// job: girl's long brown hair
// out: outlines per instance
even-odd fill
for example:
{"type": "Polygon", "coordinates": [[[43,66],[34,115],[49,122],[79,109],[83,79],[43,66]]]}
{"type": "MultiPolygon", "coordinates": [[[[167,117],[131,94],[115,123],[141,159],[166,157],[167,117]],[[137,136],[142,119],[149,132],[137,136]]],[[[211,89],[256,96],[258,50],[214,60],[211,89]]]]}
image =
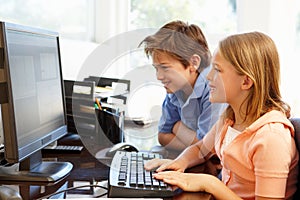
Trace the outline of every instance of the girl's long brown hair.
{"type": "MultiPolygon", "coordinates": [[[[290,115],[290,109],[289,105],[282,101],[279,87],[280,81],[280,65],[278,52],[274,41],[268,36],[259,32],[251,32],[247,33],[232,35],[219,42],[219,50],[223,57],[233,65],[238,73],[242,75],[247,75],[253,82],[250,94],[244,102],[246,105],[246,113],[243,113],[246,117],[245,121],[250,122],[254,121],[267,112],[273,109],[284,112],[289,119],[290,115]]],[[[229,118],[233,119],[234,117],[232,108],[229,106],[225,112],[225,118],[229,118]]]]}

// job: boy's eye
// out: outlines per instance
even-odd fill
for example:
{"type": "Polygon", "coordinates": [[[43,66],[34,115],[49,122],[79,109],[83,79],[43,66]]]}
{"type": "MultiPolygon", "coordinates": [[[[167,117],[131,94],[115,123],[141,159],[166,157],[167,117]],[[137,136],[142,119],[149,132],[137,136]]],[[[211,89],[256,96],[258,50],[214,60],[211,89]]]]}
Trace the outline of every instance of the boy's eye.
{"type": "Polygon", "coordinates": [[[168,66],[162,65],[158,65],[154,66],[156,70],[156,71],[160,69],[161,70],[166,71],[170,68],[168,66]]]}
{"type": "Polygon", "coordinates": [[[169,67],[162,65],[153,65],[153,66],[156,70],[157,72],[158,69],[167,70],[169,67]]]}
{"type": "Polygon", "coordinates": [[[165,72],[168,68],[167,66],[161,66],[161,70],[162,68],[165,72]]]}

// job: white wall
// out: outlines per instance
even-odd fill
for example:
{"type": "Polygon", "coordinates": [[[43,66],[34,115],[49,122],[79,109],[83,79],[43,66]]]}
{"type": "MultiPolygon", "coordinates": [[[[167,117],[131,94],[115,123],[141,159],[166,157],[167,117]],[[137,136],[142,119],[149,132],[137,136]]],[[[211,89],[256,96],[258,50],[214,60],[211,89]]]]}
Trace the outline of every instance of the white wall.
{"type": "MultiPolygon", "coordinates": [[[[79,80],[81,76],[77,74],[79,74],[84,64],[94,50],[101,45],[115,36],[122,33],[128,31],[129,0],[121,0],[123,1],[115,0],[95,0],[93,13],[94,13],[93,29],[94,31],[94,42],[87,42],[64,39],[61,40],[61,49],[63,69],[63,74],[65,79],[79,80]]],[[[114,74],[119,75],[119,72],[115,70],[109,73],[114,74]]],[[[112,48],[114,49],[118,48],[117,46],[112,48]]],[[[99,65],[99,67],[104,67],[102,66],[99,65]]]]}
{"type": "Polygon", "coordinates": [[[96,0],[95,3],[95,40],[97,43],[101,43],[110,38],[118,34],[128,31],[128,26],[129,4],[130,4],[129,0],[96,0]]]}
{"type": "MultiPolygon", "coordinates": [[[[299,53],[294,51],[295,47],[296,25],[296,14],[295,10],[300,0],[237,0],[237,32],[253,31],[254,30],[264,32],[272,37],[276,44],[280,55],[281,63],[281,72],[282,76],[281,85],[283,98],[293,106],[293,111],[300,114],[300,102],[299,104],[300,94],[294,91],[298,90],[296,82],[299,76],[296,72],[297,57],[299,53]]],[[[66,51],[62,51],[64,66],[64,74],[66,78],[75,78],[82,64],[96,46],[108,40],[117,35],[128,31],[128,24],[129,6],[130,0],[124,0],[120,1],[116,0],[95,0],[95,20],[94,24],[95,36],[95,44],[90,43],[85,45],[81,48],[79,43],[73,43],[71,47],[69,42],[62,42],[62,48],[66,51]],[[76,49],[70,53],[69,49],[76,49]]],[[[116,67],[116,70],[109,73],[114,73],[118,75],[122,74],[116,67]]],[[[125,59],[120,61],[128,64],[128,60],[125,59]]],[[[207,36],[208,39],[213,37],[207,36]]]]}
{"type": "Polygon", "coordinates": [[[292,116],[300,116],[300,93],[295,91],[299,90],[297,81],[299,78],[298,67],[297,66],[299,54],[300,52],[295,51],[296,29],[296,10],[299,5],[299,0],[237,0],[238,28],[238,32],[253,31],[253,30],[265,32],[267,34],[272,37],[277,46],[279,52],[281,64],[281,92],[284,100],[288,102],[292,107],[292,116]]]}
{"type": "MultiPolygon", "coordinates": [[[[247,31],[258,30],[266,33],[270,35],[276,43],[280,49],[292,49],[294,40],[296,35],[296,14],[295,10],[296,0],[245,0],[237,0],[237,16],[238,32],[243,32],[247,31]]],[[[281,51],[282,53],[286,53],[286,51],[281,51]]]]}

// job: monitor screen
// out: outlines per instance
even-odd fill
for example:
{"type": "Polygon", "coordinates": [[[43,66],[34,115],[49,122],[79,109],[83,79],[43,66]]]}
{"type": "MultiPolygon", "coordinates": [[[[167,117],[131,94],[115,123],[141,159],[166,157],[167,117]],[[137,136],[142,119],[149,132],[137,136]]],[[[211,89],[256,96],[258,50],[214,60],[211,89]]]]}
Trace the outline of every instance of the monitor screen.
{"type": "MultiPolygon", "coordinates": [[[[65,120],[65,113],[63,85],[61,69],[58,34],[55,32],[2,22],[1,27],[2,31],[1,36],[2,44],[1,48],[4,54],[3,59],[3,69],[4,78],[1,82],[6,82],[7,102],[2,103],[2,117],[4,129],[3,131],[4,139],[4,152],[6,161],[11,164],[23,162],[28,159],[32,162],[40,162],[40,160],[33,160],[33,158],[41,158],[41,149],[46,146],[64,136],[67,132],[67,128],[65,120]]],[[[30,171],[33,166],[25,166],[30,171]]]]}

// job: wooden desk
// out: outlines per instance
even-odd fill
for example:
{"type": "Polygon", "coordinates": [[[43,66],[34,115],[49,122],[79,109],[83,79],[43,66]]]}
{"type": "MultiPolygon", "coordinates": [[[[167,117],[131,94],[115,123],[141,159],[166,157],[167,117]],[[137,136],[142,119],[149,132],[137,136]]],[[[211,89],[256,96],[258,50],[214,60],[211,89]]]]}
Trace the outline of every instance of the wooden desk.
{"type": "MultiPolygon", "coordinates": [[[[71,187],[74,182],[79,181],[102,181],[108,179],[109,171],[109,167],[103,164],[96,159],[85,149],[79,154],[44,154],[44,157],[49,160],[66,161],[73,163],[74,167],[69,176],[52,185],[47,186],[43,185],[33,185],[37,183],[10,183],[8,184],[18,185],[21,194],[24,200],[30,200],[42,197],[49,194],[53,193],[59,190],[66,189],[67,187],[71,187]]],[[[166,200],[171,199],[180,200],[191,199],[189,200],[197,199],[204,200],[208,200],[212,199],[212,195],[205,193],[198,192],[200,193],[182,192],[172,198],[166,198],[166,200]]],[[[188,170],[191,172],[206,172],[210,167],[211,163],[209,164],[202,165],[188,170]]],[[[72,194],[83,195],[94,194],[94,188],[88,188],[88,190],[79,190],[71,191],[72,194]]],[[[62,193],[64,197],[67,194],[62,193]]],[[[6,182],[1,184],[7,184],[6,182]]]]}
{"type": "Polygon", "coordinates": [[[180,194],[173,197],[172,200],[214,200],[213,196],[207,193],[201,192],[184,192],[180,193],[180,194]]]}
{"type": "MultiPolygon", "coordinates": [[[[74,182],[79,181],[90,182],[88,183],[92,184],[96,181],[100,181],[107,180],[109,172],[109,167],[105,165],[98,161],[95,157],[90,154],[86,148],[84,148],[81,153],[77,154],[64,153],[66,154],[43,153],[43,159],[46,161],[55,161],[70,162],[73,164],[73,168],[70,174],[57,182],[48,184],[47,183],[33,182],[17,182],[9,181],[11,182],[0,181],[0,185],[6,185],[11,186],[18,189],[20,194],[24,200],[30,200],[42,197],[53,193],[60,190],[66,189],[73,186],[74,182]]],[[[93,194],[95,188],[91,188],[93,187],[82,190],[74,190],[70,193],[89,194],[93,194]]],[[[61,193],[56,197],[65,197],[67,193],[61,193]]]]}
{"type": "Polygon", "coordinates": [[[77,154],[68,154],[70,153],[62,154],[56,154],[48,153],[43,155],[44,158],[50,159],[54,159],[60,161],[67,161],[72,163],[73,165],[73,169],[69,175],[66,179],[68,181],[74,181],[79,180],[84,181],[88,181],[92,179],[96,181],[100,181],[107,180],[108,178],[109,171],[109,167],[105,165],[98,161],[95,157],[90,154],[86,148],[84,148],[81,153],[77,154]]]}
{"type": "MultiPolygon", "coordinates": [[[[87,182],[90,184],[94,184],[94,182],[98,182],[100,181],[107,180],[109,175],[109,167],[106,165],[100,162],[85,148],[84,148],[81,153],[77,154],[72,154],[68,153],[64,154],[59,154],[47,153],[43,154],[43,157],[49,160],[54,159],[58,161],[67,161],[72,163],[73,164],[73,168],[70,174],[65,179],[68,183],[68,187],[73,187],[75,182],[87,182]]],[[[94,193],[94,189],[95,188],[91,187],[87,189],[73,190],[69,192],[71,193],[88,194],[92,194],[94,193]]]]}
{"type": "MultiPolygon", "coordinates": [[[[24,200],[30,199],[39,198],[45,195],[50,194],[60,189],[65,189],[72,186],[74,182],[79,181],[85,181],[91,184],[95,181],[100,181],[107,180],[109,175],[109,169],[108,165],[101,162],[94,157],[93,151],[88,151],[85,147],[80,154],[68,154],[70,153],[63,154],[43,153],[43,158],[47,160],[66,161],[71,162],[74,167],[70,174],[67,177],[51,186],[34,185],[31,183],[14,183],[20,187],[20,192],[24,200]]],[[[153,145],[157,144],[155,133],[157,124],[153,123],[154,124],[143,126],[133,124],[125,126],[125,137],[129,138],[133,142],[139,141],[137,145],[140,149],[144,148],[148,151],[150,147],[149,144],[153,145]],[[143,144],[148,145],[143,147],[143,144]]],[[[201,199],[205,200],[212,199],[212,195],[205,193],[195,193],[183,192],[169,199],[183,200],[184,199],[201,199]]],[[[203,172],[213,174],[217,172],[211,170],[212,165],[213,167],[213,163],[209,161],[209,162],[205,164],[188,170],[190,172],[203,172]]],[[[95,188],[90,188],[87,190],[76,190],[76,194],[80,195],[81,194],[93,194],[95,188]]],[[[93,139],[88,141],[83,141],[84,144],[91,144],[87,147],[93,146],[93,139]]],[[[74,194],[74,191],[71,192],[74,194]]]]}
{"type": "MultiPolygon", "coordinates": [[[[87,181],[91,180],[102,181],[108,179],[109,171],[109,167],[103,164],[96,159],[85,149],[80,155],[67,154],[63,155],[56,155],[59,161],[68,161],[74,163],[74,168],[71,173],[66,179],[68,182],[81,181],[87,181]]],[[[167,200],[172,200],[170,199],[179,200],[187,200],[185,199],[194,200],[211,200],[214,198],[209,194],[200,192],[196,193],[186,192],[182,192],[171,198],[164,198],[167,200]]],[[[206,172],[211,173],[210,169],[212,165],[211,161],[206,164],[189,169],[188,172],[206,172]]],[[[75,193],[79,195],[82,194],[87,194],[86,190],[79,190],[75,193]]],[[[47,154],[44,156],[50,157],[55,156],[47,154]]]]}

